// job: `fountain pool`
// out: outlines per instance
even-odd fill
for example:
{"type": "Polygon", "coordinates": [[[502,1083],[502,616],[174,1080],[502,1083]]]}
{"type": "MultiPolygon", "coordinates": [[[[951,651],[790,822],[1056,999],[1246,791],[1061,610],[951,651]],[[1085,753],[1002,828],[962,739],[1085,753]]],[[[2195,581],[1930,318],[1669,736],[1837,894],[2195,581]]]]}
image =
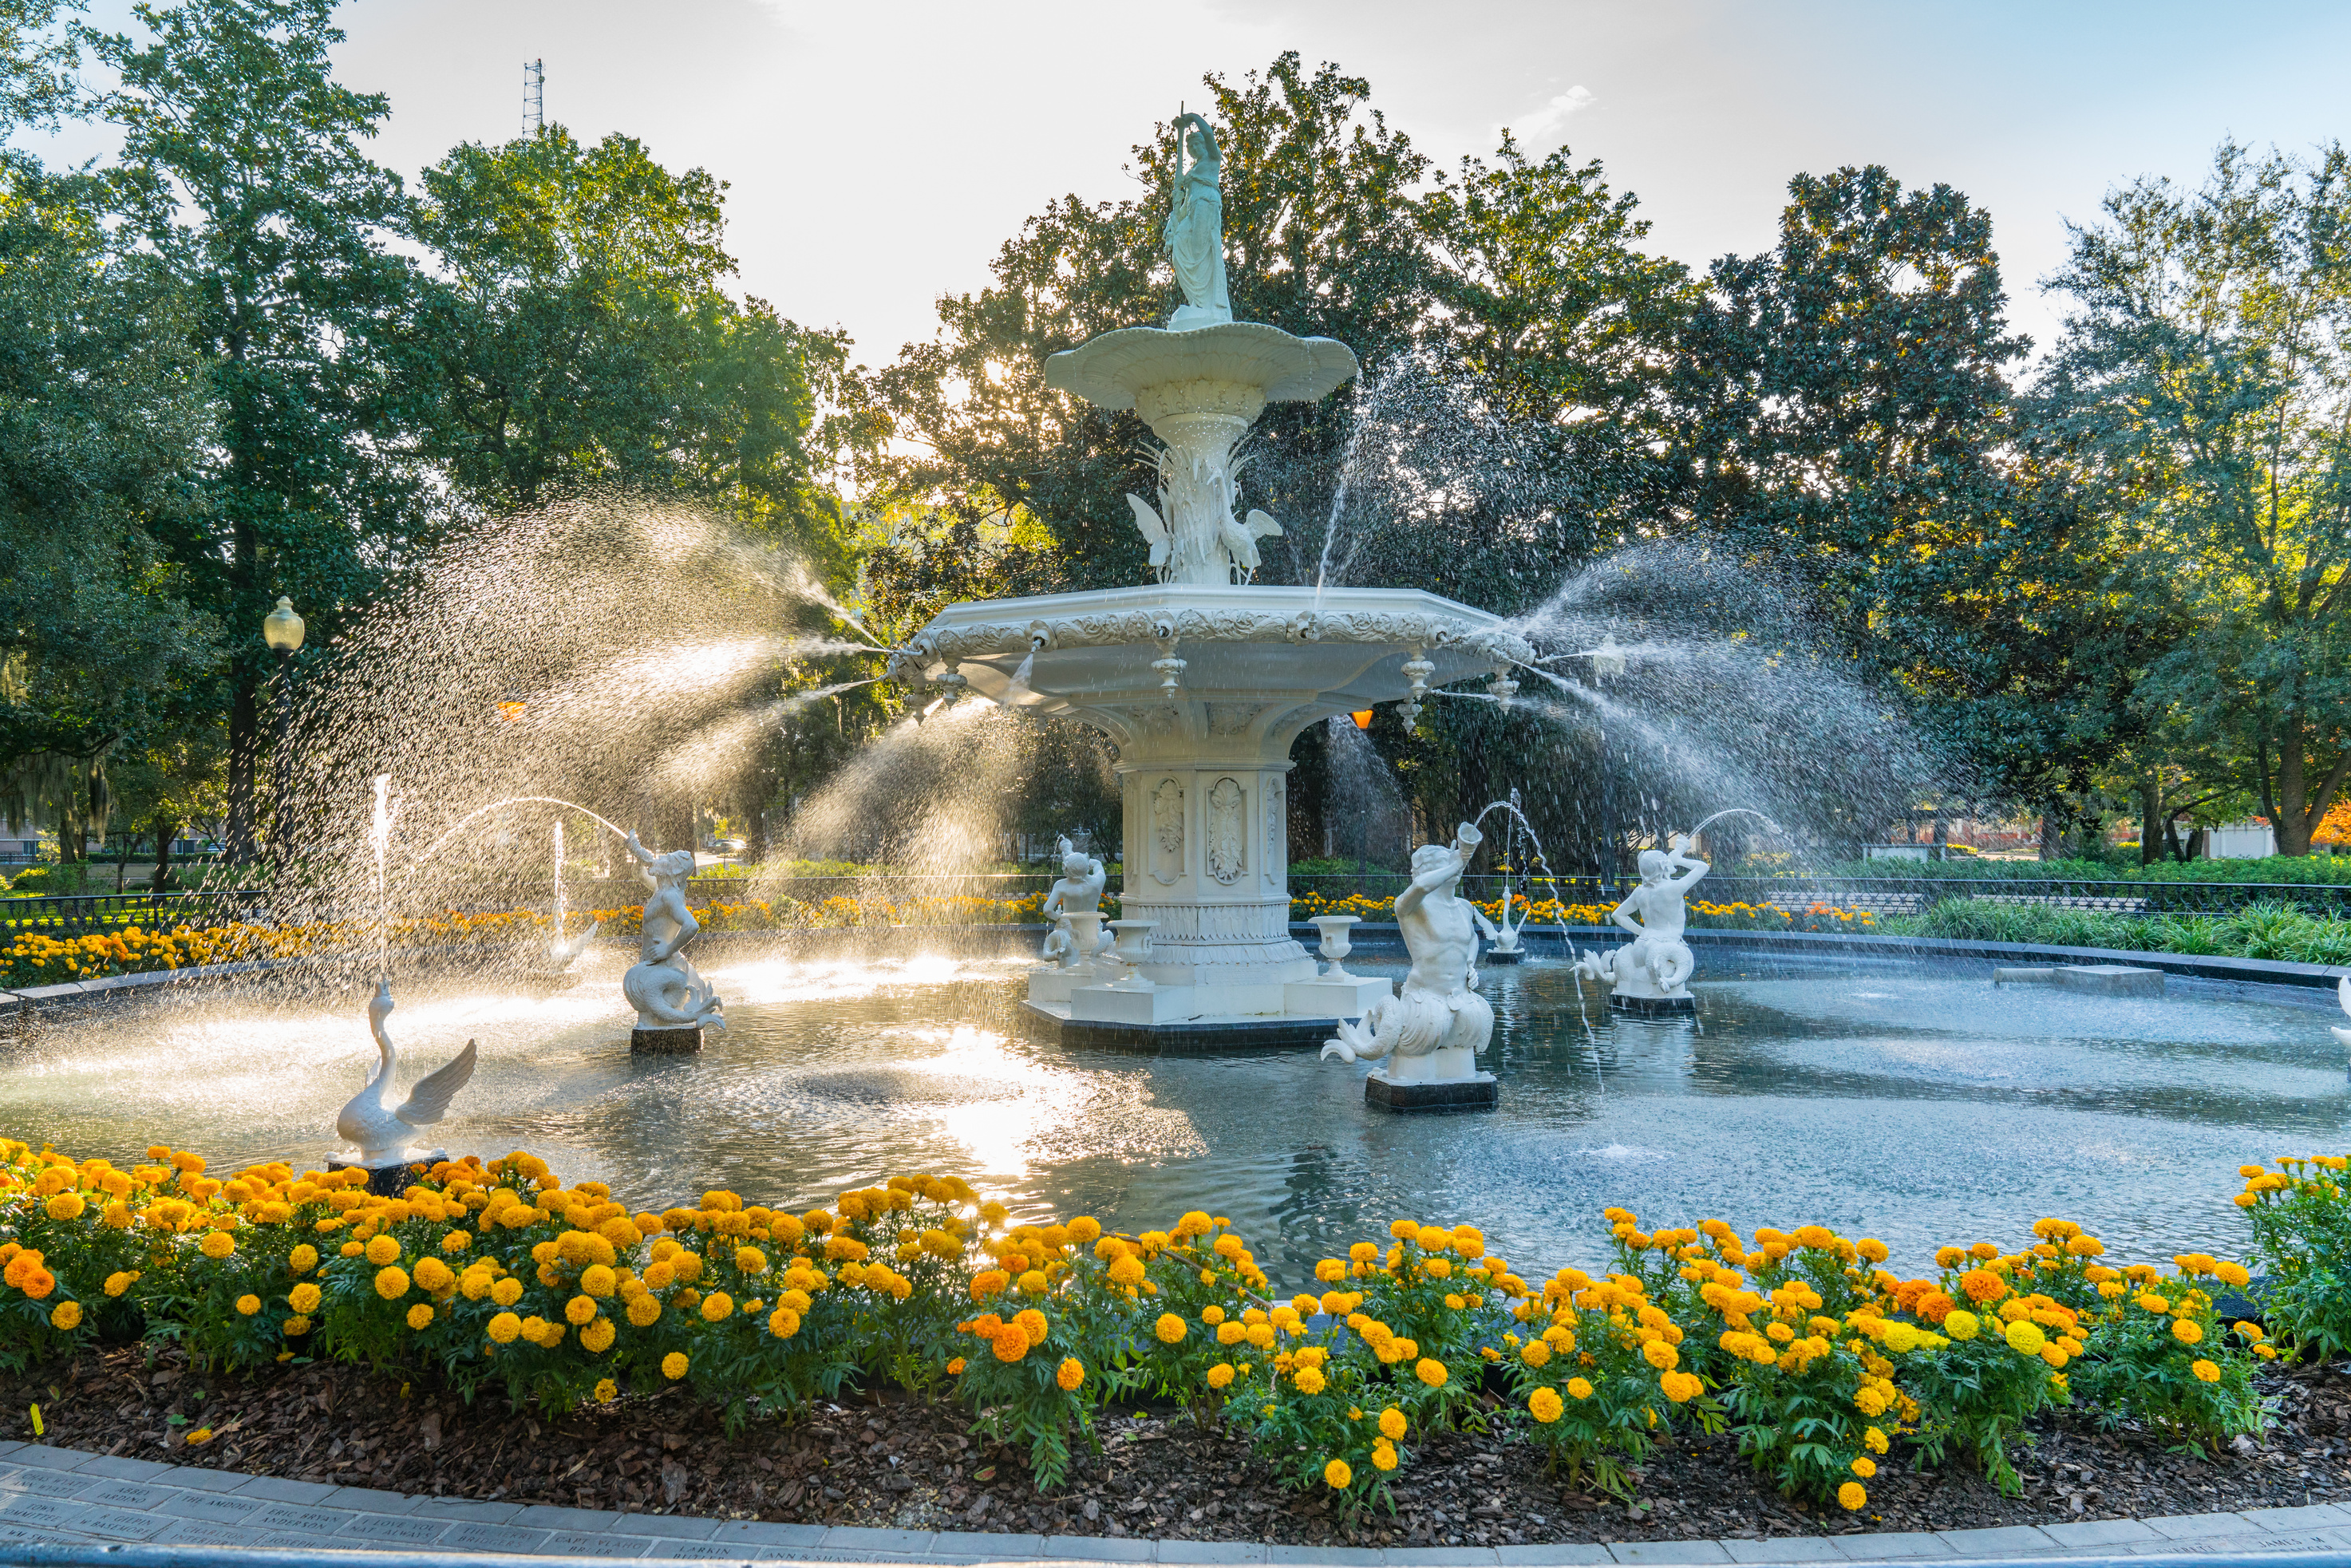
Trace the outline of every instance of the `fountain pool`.
{"type": "MultiPolygon", "coordinates": [[[[1602,990],[1549,956],[1481,975],[1499,1020],[1488,1064],[1507,1086],[1498,1113],[1400,1119],[1364,1103],[1360,1082],[1305,1051],[1152,1057],[1042,1043],[1020,1032],[1019,958],[809,961],[715,954],[707,973],[730,998],[729,1026],[695,1058],[632,1058],[618,988],[622,955],[590,953],[579,987],[544,998],[491,994],[453,982],[403,982],[399,1018],[411,1075],[478,1038],[479,1071],[433,1139],[457,1152],[539,1152],[566,1177],[604,1179],[625,1202],[660,1207],[723,1186],[759,1201],[812,1205],[896,1172],[958,1174],[1029,1216],[1087,1212],[1132,1229],[1164,1224],[1194,1207],[1231,1217],[1283,1286],[1307,1282],[1312,1260],[1403,1216],[1482,1226],[1494,1247],[1529,1271],[1604,1260],[1603,1206],[1621,1203],[1655,1225],[1720,1217],[1743,1230],[1812,1221],[1886,1240],[1905,1273],[1924,1270],[1937,1244],[1990,1239],[2011,1246],[2045,1213],[2078,1219],[2126,1260],[2241,1250],[2245,1230],[2230,1201],[2237,1164],[2338,1145],[2351,1107],[2340,1052],[2314,1009],[2182,992],[2147,1000],[1994,988],[1988,976],[1928,967],[1703,973],[1697,1020],[1611,1018],[1602,990]]],[[[329,1153],[328,1127],[376,1055],[355,1000],[316,1006],[252,992],[69,1020],[25,1022],[0,1057],[0,1124],[16,1135],[120,1161],[158,1140],[204,1152],[218,1169],[276,1157],[316,1166],[329,1153]]],[[[1398,966],[1355,956],[1355,971],[1395,977],[1398,966]]]]}

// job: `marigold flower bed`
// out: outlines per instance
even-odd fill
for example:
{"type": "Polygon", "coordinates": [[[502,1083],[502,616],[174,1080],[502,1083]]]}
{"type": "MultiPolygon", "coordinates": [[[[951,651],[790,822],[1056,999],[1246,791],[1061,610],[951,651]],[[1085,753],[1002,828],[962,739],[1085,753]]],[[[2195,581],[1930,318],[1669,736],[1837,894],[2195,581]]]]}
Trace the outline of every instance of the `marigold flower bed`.
{"type": "MultiPolygon", "coordinates": [[[[1168,1403],[1254,1455],[1262,1474],[1352,1513],[1395,1507],[1395,1484],[1428,1442],[1466,1434],[1516,1439],[1572,1488],[1629,1497],[1659,1441],[1727,1441],[1782,1494],[1860,1513],[1897,1442],[1916,1468],[1973,1469],[2014,1494],[2016,1441],[2066,1406],[2208,1453],[2265,1422],[2253,1371],[2278,1354],[2259,1324],[2220,1315],[2216,1295],[2248,1284],[2244,1265],[2199,1254],[2115,1268],[2079,1226],[2047,1218],[2012,1252],[1986,1240],[1940,1249],[1931,1276],[1898,1278],[1882,1243],[1810,1226],[1741,1239],[1719,1220],[1645,1232],[1632,1213],[1610,1208],[1614,1259],[1597,1276],[1571,1266],[1531,1286],[1466,1222],[1448,1228],[1403,1219],[1315,1268],[1317,1290],[1281,1297],[1228,1220],[1195,1210],[1163,1231],[1113,1234],[1090,1217],[1023,1224],[953,1177],[901,1177],[798,1215],[710,1191],[696,1207],[632,1214],[597,1182],[569,1188],[528,1154],[420,1166],[399,1197],[369,1195],[360,1172],[297,1174],[281,1163],[214,1178],[200,1155],[157,1146],[131,1168],[0,1143],[0,1365],[19,1369],[114,1340],[168,1337],[208,1367],[236,1372],[321,1355],[412,1376],[430,1371],[464,1400],[493,1388],[549,1418],[627,1399],[684,1399],[736,1433],[862,1387],[967,1406],[982,1436],[1017,1450],[1040,1490],[1060,1489],[1107,1412],[1143,1398],[1168,1403]]],[[[2345,1212],[2338,1156],[2243,1167],[2257,1250],[2330,1245],[2345,1212]]],[[[2307,1278],[2295,1338],[2309,1340],[2324,1285],[2307,1278]]]]}

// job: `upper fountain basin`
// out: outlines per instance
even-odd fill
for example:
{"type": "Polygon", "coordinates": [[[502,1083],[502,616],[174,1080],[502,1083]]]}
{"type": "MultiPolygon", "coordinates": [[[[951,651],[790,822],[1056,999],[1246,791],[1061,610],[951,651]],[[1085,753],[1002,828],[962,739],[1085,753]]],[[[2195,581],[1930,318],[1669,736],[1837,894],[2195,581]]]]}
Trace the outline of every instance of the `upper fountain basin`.
{"type": "MultiPolygon", "coordinates": [[[[1052,354],[1044,366],[1047,384],[1113,411],[1139,407],[1149,419],[1174,389],[1200,385],[1233,389],[1222,401],[1255,402],[1256,407],[1236,406],[1228,411],[1252,419],[1266,402],[1317,402],[1359,372],[1357,359],[1346,345],[1327,338],[1300,338],[1262,322],[1229,322],[1179,331],[1141,326],[1105,332],[1078,348],[1052,354]]],[[[1189,404],[1195,396],[1179,396],[1176,401],[1189,404]]]]}
{"type": "Polygon", "coordinates": [[[1175,706],[1195,737],[1225,735],[1280,744],[1314,719],[1405,698],[1413,687],[1406,664],[1417,653],[1428,662],[1427,687],[1493,672],[1533,658],[1533,649],[1499,617],[1421,591],[1403,589],[1325,589],[1301,585],[1152,585],[1087,592],[957,604],[942,611],[907,646],[899,673],[935,680],[953,665],[975,693],[1006,706],[1081,716],[1124,739],[1175,706]],[[1172,689],[1159,660],[1182,659],[1172,689]],[[1024,660],[1031,663],[1025,685],[1013,678],[1024,660]]]}

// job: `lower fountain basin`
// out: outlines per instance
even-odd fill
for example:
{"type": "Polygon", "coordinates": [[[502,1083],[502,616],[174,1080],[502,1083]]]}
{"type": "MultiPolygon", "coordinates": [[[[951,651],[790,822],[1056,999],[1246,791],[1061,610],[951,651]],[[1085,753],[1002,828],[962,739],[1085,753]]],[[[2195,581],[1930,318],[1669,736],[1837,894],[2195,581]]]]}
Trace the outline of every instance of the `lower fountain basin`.
{"type": "MultiPolygon", "coordinates": [[[[2224,998],[2179,983],[2162,998],[1994,987],[1989,971],[1888,966],[1855,973],[1711,966],[1696,985],[1698,1017],[1653,1021],[1614,1016],[1549,956],[1480,976],[1499,1021],[1483,1066],[1503,1082],[1499,1107],[1477,1115],[1396,1116],[1364,1103],[1364,1078],[1303,1050],[1184,1056],[1070,1048],[1033,1039],[1019,1027],[1020,960],[802,961],[728,951],[706,968],[729,999],[728,1023],[693,1058],[631,1058],[618,954],[590,955],[581,986],[553,997],[489,996],[420,979],[402,988],[402,1040],[427,1066],[470,1036],[481,1040],[480,1070],[431,1142],[460,1153],[538,1152],[569,1179],[602,1179],[630,1206],[659,1208],[717,1187],[800,1208],[900,1172],[954,1174],[1006,1197],[1019,1217],[1082,1213],[1127,1228],[1162,1227],[1193,1207],[1231,1216],[1284,1291],[1311,1285],[1312,1263],[1405,1218],[1474,1224],[1527,1276],[1606,1260],[1605,1204],[1623,1204],[1652,1226],[1719,1217],[1742,1230],[1813,1221],[1888,1242],[1902,1274],[1927,1272],[1936,1245],[1987,1239],[2015,1247],[2043,1214],[2077,1219],[2105,1239],[2116,1262],[2243,1249],[2238,1163],[2340,1146],[2351,1100],[2328,1010],[2224,998]]],[[[123,1163],[156,1141],[204,1152],[217,1172],[269,1157],[323,1164],[333,1114],[374,1057],[351,995],[294,1005],[249,992],[111,1009],[89,1019],[19,1019],[0,1060],[0,1132],[123,1163]]],[[[1395,978],[1400,967],[1357,954],[1349,968],[1395,978]]]]}

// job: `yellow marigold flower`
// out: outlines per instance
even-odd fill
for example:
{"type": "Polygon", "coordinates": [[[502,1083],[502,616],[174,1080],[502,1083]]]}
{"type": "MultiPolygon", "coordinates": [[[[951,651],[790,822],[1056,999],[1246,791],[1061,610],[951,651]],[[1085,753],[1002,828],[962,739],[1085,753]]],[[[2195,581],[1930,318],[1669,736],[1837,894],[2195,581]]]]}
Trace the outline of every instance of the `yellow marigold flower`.
{"type": "Polygon", "coordinates": [[[2039,1355],[2047,1344],[2047,1338],[2040,1327],[2028,1319],[2020,1319],[2008,1324],[2002,1333],[2006,1342],[2012,1350],[2022,1355],[2039,1355]]]}
{"type": "Polygon", "coordinates": [[[428,1303],[420,1302],[411,1307],[405,1320],[412,1330],[420,1331],[430,1325],[435,1316],[434,1307],[428,1303]]]}
{"type": "Polygon", "coordinates": [[[1353,1478],[1350,1467],[1341,1459],[1333,1458],[1324,1467],[1323,1477],[1327,1484],[1335,1490],[1343,1490],[1350,1485],[1353,1478]]]}
{"type": "Polygon", "coordinates": [[[1421,1358],[1415,1367],[1416,1375],[1420,1381],[1430,1387],[1441,1387],[1446,1385],[1448,1375],[1447,1370],[1443,1363],[1432,1358],[1421,1358]]]}
{"type": "Polygon", "coordinates": [[[104,1283],[105,1293],[110,1298],[120,1298],[138,1276],[129,1271],[119,1271],[110,1275],[104,1283]]]}
{"type": "Polygon", "coordinates": [[[85,1200],[76,1192],[68,1191],[59,1193],[47,1200],[45,1206],[46,1211],[50,1218],[64,1221],[80,1218],[86,1207],[85,1200]]]}
{"type": "Polygon", "coordinates": [[[722,1291],[715,1291],[702,1301],[700,1308],[701,1314],[705,1321],[714,1323],[725,1321],[734,1312],[734,1302],[726,1293],[722,1291]]]}
{"type": "Polygon", "coordinates": [[[661,1364],[662,1375],[670,1381],[677,1381],[684,1376],[689,1367],[689,1359],[684,1353],[673,1352],[665,1355],[661,1364]]]}
{"type": "Polygon", "coordinates": [[[1172,1344],[1180,1343],[1187,1334],[1187,1326],[1184,1319],[1172,1312],[1161,1314],[1154,1327],[1158,1339],[1165,1343],[1172,1344]]]}
{"type": "Polygon", "coordinates": [[[407,1293],[411,1286],[410,1276],[396,1265],[380,1270],[374,1277],[374,1288],[380,1296],[387,1300],[396,1300],[407,1293]]]}
{"type": "Polygon", "coordinates": [[[737,1249],[735,1254],[735,1263],[737,1270],[745,1273],[756,1275],[765,1272],[768,1265],[765,1253],[758,1247],[745,1246],[737,1249]]]}
{"type": "Polygon", "coordinates": [[[322,1291],[314,1283],[306,1281],[294,1286],[289,1294],[289,1304],[296,1312],[307,1314],[316,1311],[320,1303],[322,1291]]]}
{"type": "Polygon", "coordinates": [[[460,1229],[451,1231],[444,1236],[439,1245],[442,1250],[452,1253],[464,1252],[471,1247],[473,1238],[468,1232],[460,1229]]]}
{"type": "Polygon", "coordinates": [[[2220,1381],[2221,1372],[2219,1366],[2209,1359],[2199,1358],[2191,1363],[2190,1370],[2195,1377],[2207,1384],[2213,1384],[2220,1381]]]}
{"type": "Polygon", "coordinates": [[[1850,1468],[1855,1475],[1865,1479],[1874,1478],[1876,1468],[1874,1461],[1866,1456],[1857,1456],[1851,1462],[1850,1468]]]}
{"type": "Polygon", "coordinates": [[[498,1344],[510,1344],[522,1334],[521,1318],[510,1312],[501,1312],[492,1317],[486,1327],[488,1337],[498,1344]]]}
{"type": "Polygon", "coordinates": [[[214,1430],[209,1427],[201,1427],[190,1432],[184,1440],[188,1446],[194,1447],[200,1446],[210,1441],[214,1436],[214,1430]]]}
{"type": "Polygon", "coordinates": [[[768,1326],[771,1336],[788,1340],[799,1332],[802,1321],[799,1312],[789,1306],[779,1306],[769,1316],[768,1326]]]}
{"type": "Polygon", "coordinates": [[[608,1377],[601,1380],[595,1385],[592,1393],[592,1398],[599,1403],[610,1403],[616,1399],[619,1392],[615,1381],[608,1377]]]}
{"type": "Polygon", "coordinates": [[[1065,1359],[1056,1370],[1056,1384],[1062,1391],[1075,1391],[1083,1382],[1086,1375],[1084,1365],[1073,1357],[1065,1359]]]}
{"type": "Polygon", "coordinates": [[[510,1307],[518,1302],[524,1289],[521,1280],[509,1276],[496,1281],[489,1291],[489,1295],[494,1303],[501,1307],[510,1307]]]}
{"type": "Polygon", "coordinates": [[[2186,1318],[2179,1318],[2171,1322],[2172,1336],[2182,1343],[2192,1345],[2199,1343],[2204,1336],[2202,1327],[2193,1321],[2186,1318]]]}
{"type": "Polygon", "coordinates": [[[586,1324],[597,1316],[599,1309],[596,1300],[584,1294],[575,1296],[566,1302],[563,1314],[569,1322],[575,1325],[586,1324]]]}
{"type": "MultiPolygon", "coordinates": [[[[591,1264],[582,1271],[580,1281],[580,1290],[590,1298],[601,1298],[611,1295],[618,1287],[618,1278],[613,1269],[601,1264],[591,1264]]],[[[419,1264],[419,1278],[423,1278],[423,1265],[419,1264]]]]}
{"type": "Polygon", "coordinates": [[[364,1255],[369,1262],[381,1266],[395,1262],[401,1258],[401,1249],[397,1239],[387,1234],[379,1234],[368,1241],[364,1248],[364,1255]]]}
{"type": "Polygon", "coordinates": [[[1590,1398],[1593,1392],[1593,1385],[1582,1376],[1571,1378],[1565,1385],[1565,1390],[1569,1396],[1580,1401],[1590,1398]]]}
{"type": "Polygon", "coordinates": [[[235,1303],[235,1309],[240,1315],[246,1316],[256,1315],[260,1311],[261,1301],[257,1295],[247,1293],[237,1298],[235,1303]]]}
{"type": "Polygon", "coordinates": [[[1374,1468],[1384,1473],[1391,1471],[1397,1468],[1398,1457],[1395,1449],[1391,1443],[1383,1440],[1374,1443],[1371,1456],[1374,1468]]]}
{"type": "Polygon", "coordinates": [[[1890,1444],[1886,1435],[1878,1427],[1872,1426],[1865,1429],[1864,1436],[1865,1446],[1873,1453],[1882,1455],[1887,1453],[1890,1444]]]}
{"type": "Polygon", "coordinates": [[[1298,1369],[1294,1375],[1294,1382],[1301,1392],[1310,1396],[1320,1395],[1327,1385],[1325,1376],[1317,1366],[1308,1365],[1298,1369]]]}
{"type": "Polygon", "coordinates": [[[965,1370],[967,1364],[964,1357],[954,1357],[946,1364],[946,1371],[951,1375],[961,1375],[965,1370]]]}
{"type": "Polygon", "coordinates": [[[1965,1342],[1974,1339],[1980,1330],[1980,1322],[1974,1314],[1962,1310],[1954,1310],[1946,1316],[1941,1331],[1953,1340],[1965,1342]]]}
{"type": "Polygon", "coordinates": [[[225,1260],[234,1252],[235,1244],[234,1237],[226,1231],[214,1230],[206,1233],[199,1243],[199,1249],[204,1257],[216,1260],[225,1260]]]}
{"type": "Polygon", "coordinates": [[[1643,1346],[1642,1354],[1645,1360],[1659,1371],[1667,1371],[1678,1366],[1678,1354],[1675,1347],[1661,1339],[1650,1341],[1643,1346]]]}
{"type": "Polygon", "coordinates": [[[642,1328],[650,1326],[658,1320],[663,1310],[663,1304],[657,1298],[648,1293],[637,1296],[627,1303],[626,1312],[629,1322],[634,1326],[642,1328]]]}
{"type": "Polygon", "coordinates": [[[2243,1288],[2250,1283],[2250,1273],[2242,1264],[2235,1261],[2221,1261],[2217,1263],[2212,1271],[2222,1282],[2233,1288],[2243,1288]]]}
{"type": "Polygon", "coordinates": [[[1668,1371],[1660,1376],[1660,1388],[1674,1404],[1687,1404],[1703,1390],[1703,1382],[1696,1375],[1677,1371],[1668,1371]]]}
{"type": "Polygon", "coordinates": [[[1211,1389],[1221,1390],[1229,1385],[1235,1375],[1235,1368],[1229,1364],[1220,1363],[1210,1367],[1207,1375],[1207,1381],[1211,1389]]]}
{"type": "Polygon", "coordinates": [[[616,1339],[617,1329],[612,1320],[607,1317],[599,1317],[580,1329],[580,1341],[584,1348],[592,1353],[601,1354],[610,1348],[616,1339]]]}
{"type": "Polygon", "coordinates": [[[63,1332],[70,1332],[78,1328],[82,1322],[83,1309],[78,1301],[66,1301],[58,1303],[49,1313],[49,1322],[53,1327],[63,1332]]]}
{"type": "Polygon", "coordinates": [[[1548,1425],[1560,1419],[1565,1408],[1563,1400],[1556,1390],[1547,1386],[1539,1386],[1530,1395],[1529,1410],[1538,1422],[1548,1425]]]}
{"type": "Polygon", "coordinates": [[[1857,1481],[1847,1481],[1838,1489],[1837,1499],[1840,1505],[1849,1511],[1856,1511],[1865,1505],[1867,1499],[1865,1489],[1857,1481]]]}

